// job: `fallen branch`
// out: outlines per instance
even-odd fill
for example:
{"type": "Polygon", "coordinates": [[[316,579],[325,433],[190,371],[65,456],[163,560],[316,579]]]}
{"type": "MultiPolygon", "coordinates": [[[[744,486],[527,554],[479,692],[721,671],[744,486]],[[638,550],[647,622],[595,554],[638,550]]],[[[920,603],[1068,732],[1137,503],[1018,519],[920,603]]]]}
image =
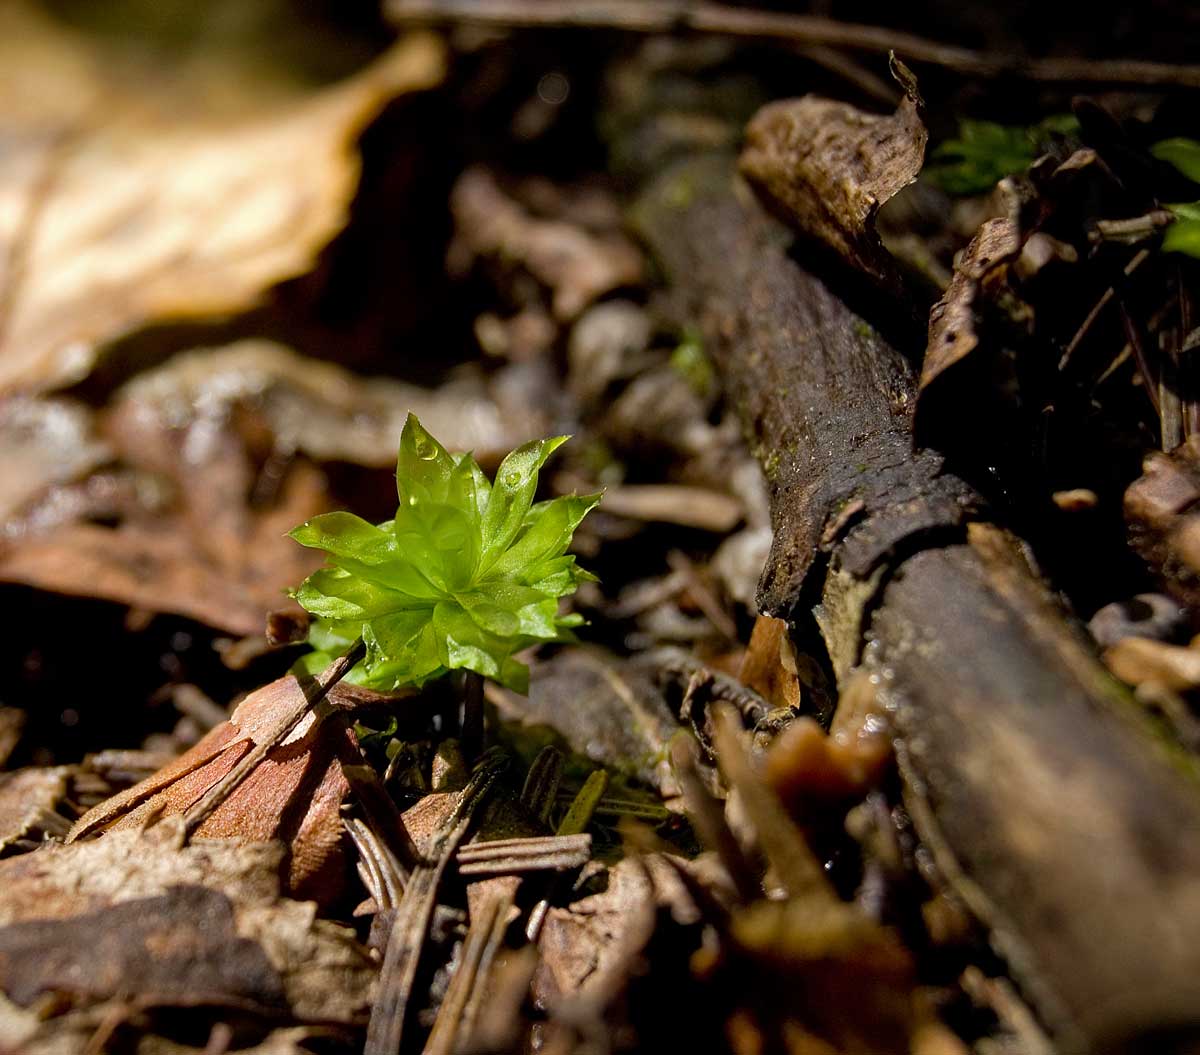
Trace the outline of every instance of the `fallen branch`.
{"type": "Polygon", "coordinates": [[[906,359],[795,259],[784,233],[747,194],[735,192],[732,159],[709,157],[686,161],[665,173],[644,193],[635,211],[637,223],[656,254],[682,314],[699,326],[771,486],[775,545],[760,589],[760,606],[769,614],[803,619],[806,598],[821,598],[816,614],[840,681],[859,668],[874,676],[891,716],[910,810],[944,877],[991,930],[991,939],[1065,1051],[1127,1051],[1170,1035],[1200,1036],[1200,792],[1194,759],[1156,739],[1126,691],[1110,678],[1026,562],[1020,543],[987,521],[979,498],[930,451],[913,453],[911,431],[915,378],[906,359]]]}

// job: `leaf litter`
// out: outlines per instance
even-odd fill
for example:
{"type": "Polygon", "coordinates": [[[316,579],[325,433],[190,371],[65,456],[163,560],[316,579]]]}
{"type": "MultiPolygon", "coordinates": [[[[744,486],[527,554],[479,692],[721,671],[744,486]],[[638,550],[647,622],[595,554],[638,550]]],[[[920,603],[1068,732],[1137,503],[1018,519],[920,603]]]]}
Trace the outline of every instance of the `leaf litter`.
{"type": "MultiPolygon", "coordinates": [[[[562,120],[555,81],[541,81],[521,112],[502,37],[417,34],[312,84],[221,49],[172,65],[20,3],[2,17],[25,41],[4,66],[0,215],[6,282],[0,305],[0,439],[10,467],[0,491],[0,580],[11,597],[42,596],[69,623],[87,598],[126,621],[130,635],[71,708],[113,709],[111,737],[63,766],[27,764],[0,775],[0,1048],[24,1051],[186,1052],[648,1050],[944,1055],[1053,1049],[952,876],[941,874],[917,835],[892,750],[893,699],[863,671],[841,679],[803,622],[758,615],[755,596],[771,539],[766,485],[704,345],[626,224],[623,187],[595,157],[596,128],[562,120]],[[481,752],[465,719],[471,674],[387,694],[339,681],[315,710],[275,740],[281,717],[303,712],[310,687],[298,643],[311,628],[287,595],[320,563],[283,532],[345,507],[369,526],[389,514],[390,471],[407,414],[492,474],[506,451],[546,434],[575,434],[543,474],[539,496],[607,491],[570,550],[600,575],[546,614],[578,629],[585,645],[522,642],[511,663],[530,666],[529,694],[514,674],[482,689],[490,745],[481,752]],[[355,369],[313,357],[323,309],[297,287],[291,349],[253,313],[285,281],[333,267],[322,251],[352,224],[355,186],[386,167],[373,136],[405,138],[387,104],[426,91],[457,113],[443,130],[418,108],[403,111],[449,155],[421,208],[443,217],[444,282],[462,306],[438,347],[382,348],[355,369]],[[128,354],[146,332],[187,319],[215,327],[174,354],[128,354]],[[129,663],[161,669],[160,690],[141,700],[120,676],[129,663]],[[583,142],[579,163],[541,171],[537,151],[583,142]],[[213,809],[195,813],[247,757],[259,760],[213,809]],[[523,149],[482,151],[511,134],[523,149]]],[[[818,96],[769,104],[749,123],[741,170],[776,212],[893,295],[927,296],[931,274],[948,279],[930,316],[917,423],[931,434],[959,426],[952,405],[997,372],[1020,381],[987,393],[987,421],[1009,423],[1030,407],[1078,413],[1077,385],[1099,395],[1076,423],[1119,417],[1110,442],[1126,455],[1154,431],[1173,453],[1099,475],[1056,433],[1035,479],[1060,515],[1086,517],[1124,501],[1134,548],[1150,569],[1099,588],[1092,627],[1111,669],[1176,740],[1196,748],[1193,502],[1195,402],[1185,388],[1191,305],[1185,281],[1173,278],[1164,305],[1142,283],[1168,268],[1139,242],[1162,233],[1125,165],[1131,146],[1092,113],[1039,138],[1019,129],[933,152],[971,166],[957,184],[921,179],[928,111],[908,70],[896,64],[904,98],[890,117],[818,96]],[[1064,382],[1028,366],[1038,341],[1060,352],[1064,382]],[[946,194],[987,192],[1004,177],[992,199],[954,208],[946,194]],[[1112,375],[1144,400],[1134,412],[1112,392],[1112,375]],[[1069,305],[1054,300],[1063,274],[1080,279],[1069,305]]],[[[645,153],[730,146],[763,96],[735,77],[710,113],[687,112],[704,92],[682,86],[746,61],[727,41],[694,48],[665,39],[611,59],[594,97],[620,112],[622,72],[665,96],[644,132],[602,118],[599,136],[657,136],[645,153]]],[[[6,760],[53,757],[23,716],[42,701],[28,655],[3,712],[6,760]]],[[[852,499],[833,510],[814,551],[828,551],[869,509],[852,499]]],[[[1018,460],[975,431],[959,457],[998,473],[1018,460]]],[[[1080,565],[1039,539],[1050,566],[1071,589],[1080,565]]],[[[1124,530],[1095,533],[1097,551],[1126,554],[1124,530]]]]}

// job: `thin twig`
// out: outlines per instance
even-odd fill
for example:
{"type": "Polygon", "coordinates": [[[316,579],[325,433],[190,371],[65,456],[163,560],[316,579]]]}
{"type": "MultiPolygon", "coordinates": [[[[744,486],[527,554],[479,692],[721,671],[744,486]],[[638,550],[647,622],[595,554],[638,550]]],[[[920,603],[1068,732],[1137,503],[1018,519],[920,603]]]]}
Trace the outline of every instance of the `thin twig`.
{"type": "Polygon", "coordinates": [[[1123,300],[1118,298],[1117,302],[1122,322],[1127,338],[1132,350],[1143,381],[1143,386],[1154,407],[1156,413],[1160,413],[1159,386],[1159,371],[1147,355],[1139,328],[1128,311],[1123,300]]]}
{"type": "Polygon", "coordinates": [[[681,0],[608,0],[604,3],[582,3],[577,0],[390,0],[386,10],[393,21],[404,23],[465,22],[494,26],[537,28],[605,28],[637,33],[695,32],[883,54],[895,51],[907,62],[936,65],[970,77],[1021,77],[1036,81],[1200,88],[1200,66],[1127,59],[1095,60],[1071,57],[1028,57],[988,53],[946,44],[890,28],[837,21],[829,18],[681,0]]]}
{"type": "Polygon", "coordinates": [[[579,834],[544,836],[488,841],[469,845],[459,850],[456,858],[459,875],[475,879],[498,876],[508,876],[537,871],[563,871],[581,866],[589,860],[591,853],[591,835],[584,833],[579,834]]]}
{"type": "Polygon", "coordinates": [[[260,764],[269,752],[279,745],[309,712],[314,710],[323,702],[330,691],[353,667],[365,654],[365,646],[361,638],[314,680],[301,683],[305,700],[282,717],[238,762],[227,774],[203,795],[184,815],[185,832],[190,836],[240,785],[254,768],[260,764]]]}
{"type": "MultiPolygon", "coordinates": [[[[1070,341],[1057,366],[1060,371],[1065,369],[1076,349],[1090,330],[1104,308],[1116,294],[1116,285],[1107,288],[1085,318],[1070,341]]],[[[1151,255],[1147,249],[1140,249],[1123,268],[1123,274],[1127,278],[1151,255]]]]}
{"type": "Polygon", "coordinates": [[[514,904],[515,887],[508,886],[484,899],[468,930],[457,966],[424,1049],[424,1055],[452,1055],[459,1047],[460,1038],[470,1035],[480,1006],[490,967],[503,939],[514,904]]]}
{"type": "Polygon", "coordinates": [[[457,805],[435,836],[427,858],[412,873],[389,935],[379,982],[378,994],[371,1013],[364,1055],[395,1055],[399,1052],[414,980],[437,899],[438,890],[445,870],[466,833],[475,812],[492,788],[505,762],[502,756],[484,756],[461,795],[457,805]]]}

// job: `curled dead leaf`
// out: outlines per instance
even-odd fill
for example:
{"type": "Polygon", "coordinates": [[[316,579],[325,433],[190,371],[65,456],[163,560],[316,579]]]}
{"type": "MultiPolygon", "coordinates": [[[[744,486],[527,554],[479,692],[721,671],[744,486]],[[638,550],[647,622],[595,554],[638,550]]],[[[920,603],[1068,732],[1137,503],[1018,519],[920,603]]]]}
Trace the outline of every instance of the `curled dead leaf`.
{"type": "Polygon", "coordinates": [[[878,209],[904,187],[915,180],[922,167],[928,134],[920,117],[921,102],[911,75],[897,62],[898,76],[906,93],[894,115],[870,115],[847,104],[813,96],[770,103],[761,109],[747,127],[746,145],[740,159],[740,169],[777,213],[807,236],[824,243],[853,266],[883,283],[896,282],[896,268],[874,228],[878,209]]]}
{"type": "Polygon", "coordinates": [[[978,345],[975,301],[986,272],[1014,258],[1020,250],[1020,232],[1014,216],[987,219],[957,261],[953,277],[945,293],[930,313],[928,344],[922,367],[920,386],[922,392],[946,370],[965,359],[978,345]]]}
{"type": "Polygon", "coordinates": [[[738,675],[740,681],[779,708],[796,708],[801,703],[801,689],[797,671],[796,651],[791,641],[787,621],[773,617],[761,615],[756,619],[738,675]]]}

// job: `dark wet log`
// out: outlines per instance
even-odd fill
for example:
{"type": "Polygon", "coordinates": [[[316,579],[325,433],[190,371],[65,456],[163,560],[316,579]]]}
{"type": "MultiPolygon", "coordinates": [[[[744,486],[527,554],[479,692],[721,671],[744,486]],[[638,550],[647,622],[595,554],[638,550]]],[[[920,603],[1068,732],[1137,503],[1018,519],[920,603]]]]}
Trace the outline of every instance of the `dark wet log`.
{"type": "Polygon", "coordinates": [[[708,158],[685,162],[659,178],[638,203],[637,225],[660,260],[678,311],[700,326],[772,489],[775,547],[760,588],[763,610],[798,619],[806,597],[821,597],[817,616],[841,679],[857,666],[876,673],[891,709],[910,808],[946,879],[989,928],[996,947],[1066,1053],[1188,1050],[1200,1040],[1200,788],[1193,760],[1158,739],[1026,562],[1018,542],[989,523],[972,489],[945,471],[937,453],[911,451],[914,374],[905,358],[792,256],[791,240],[734,180],[730,160],[708,158]]]}

